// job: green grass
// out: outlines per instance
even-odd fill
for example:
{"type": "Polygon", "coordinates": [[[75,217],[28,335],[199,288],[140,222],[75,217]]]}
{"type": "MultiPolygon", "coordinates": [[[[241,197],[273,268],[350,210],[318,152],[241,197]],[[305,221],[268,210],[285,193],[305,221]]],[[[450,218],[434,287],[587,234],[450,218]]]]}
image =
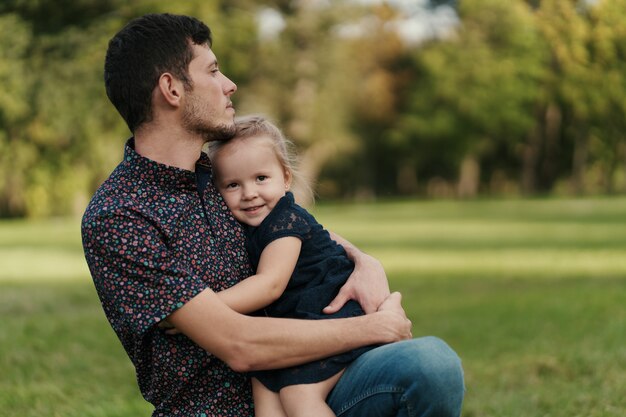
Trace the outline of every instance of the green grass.
{"type": "MultiPolygon", "coordinates": [[[[448,341],[463,359],[467,389],[463,416],[593,417],[626,415],[626,197],[576,200],[522,200],[459,202],[385,202],[362,205],[320,205],[313,211],[323,224],[383,261],[393,289],[403,292],[403,303],[414,324],[414,335],[437,335],[448,341]]],[[[44,222],[0,221],[0,356],[0,408],[7,417],[62,416],[149,416],[151,408],[140,397],[131,365],[105,319],[82,258],[78,220],[59,220],[44,222]]]]}

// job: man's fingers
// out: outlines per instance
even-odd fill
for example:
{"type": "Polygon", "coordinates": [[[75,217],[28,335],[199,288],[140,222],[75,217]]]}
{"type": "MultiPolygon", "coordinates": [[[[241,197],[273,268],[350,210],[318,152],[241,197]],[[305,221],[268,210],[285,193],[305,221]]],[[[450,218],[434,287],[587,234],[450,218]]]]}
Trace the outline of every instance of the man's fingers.
{"type": "Polygon", "coordinates": [[[341,309],[346,303],[350,298],[347,293],[341,290],[335,298],[331,302],[328,306],[323,309],[323,313],[327,314],[331,314],[335,313],[341,309]]]}
{"type": "Polygon", "coordinates": [[[379,310],[383,310],[387,309],[394,310],[398,310],[398,309],[402,310],[401,303],[402,295],[398,292],[393,292],[385,299],[381,305],[380,304],[379,310]]]}
{"type": "Polygon", "coordinates": [[[398,303],[401,303],[402,296],[401,293],[396,291],[396,292],[391,293],[388,298],[390,298],[394,300],[395,301],[396,299],[398,303]]]}

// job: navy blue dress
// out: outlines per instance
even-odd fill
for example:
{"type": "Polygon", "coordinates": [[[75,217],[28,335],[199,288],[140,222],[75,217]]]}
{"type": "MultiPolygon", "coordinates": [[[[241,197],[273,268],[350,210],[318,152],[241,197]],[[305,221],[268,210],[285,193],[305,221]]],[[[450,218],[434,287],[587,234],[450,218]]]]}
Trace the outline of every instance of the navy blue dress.
{"type": "MultiPolygon", "coordinates": [[[[258,267],[261,254],[265,247],[274,240],[284,237],[291,236],[299,238],[302,242],[301,252],[291,278],[282,296],[259,313],[270,317],[308,319],[318,319],[341,318],[363,315],[363,311],[357,302],[351,300],[338,312],[330,315],[322,313],[322,309],[331,302],[354,269],[354,264],[348,257],[343,247],[332,240],[328,232],[303,208],[295,204],[293,194],[288,192],[258,227],[246,227],[247,247],[254,270],[258,267]]],[[[306,364],[283,369],[251,372],[251,376],[260,380],[268,389],[277,392],[285,386],[320,382],[336,374],[363,353],[374,347],[361,348],[342,354],[306,364]]]]}

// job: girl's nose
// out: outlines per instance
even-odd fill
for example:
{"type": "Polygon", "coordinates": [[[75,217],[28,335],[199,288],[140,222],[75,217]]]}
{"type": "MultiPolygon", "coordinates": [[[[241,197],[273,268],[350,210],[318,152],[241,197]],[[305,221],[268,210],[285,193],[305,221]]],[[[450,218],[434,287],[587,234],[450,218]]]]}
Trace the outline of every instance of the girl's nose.
{"type": "Polygon", "coordinates": [[[256,187],[252,186],[248,186],[243,188],[243,197],[246,199],[251,199],[255,197],[256,197],[257,194],[256,187]]]}

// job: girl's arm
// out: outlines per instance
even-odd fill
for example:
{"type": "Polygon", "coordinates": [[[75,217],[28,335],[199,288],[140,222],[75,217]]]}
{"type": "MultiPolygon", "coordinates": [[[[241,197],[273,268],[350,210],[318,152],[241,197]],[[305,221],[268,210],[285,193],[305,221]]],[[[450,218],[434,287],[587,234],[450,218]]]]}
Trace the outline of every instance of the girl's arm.
{"type": "Polygon", "coordinates": [[[302,242],[296,237],[284,237],[271,242],[262,252],[256,274],[223,291],[217,293],[218,297],[227,305],[238,313],[245,314],[253,312],[265,307],[279,298],[284,291],[295,268],[300,253],[302,242]]]}

